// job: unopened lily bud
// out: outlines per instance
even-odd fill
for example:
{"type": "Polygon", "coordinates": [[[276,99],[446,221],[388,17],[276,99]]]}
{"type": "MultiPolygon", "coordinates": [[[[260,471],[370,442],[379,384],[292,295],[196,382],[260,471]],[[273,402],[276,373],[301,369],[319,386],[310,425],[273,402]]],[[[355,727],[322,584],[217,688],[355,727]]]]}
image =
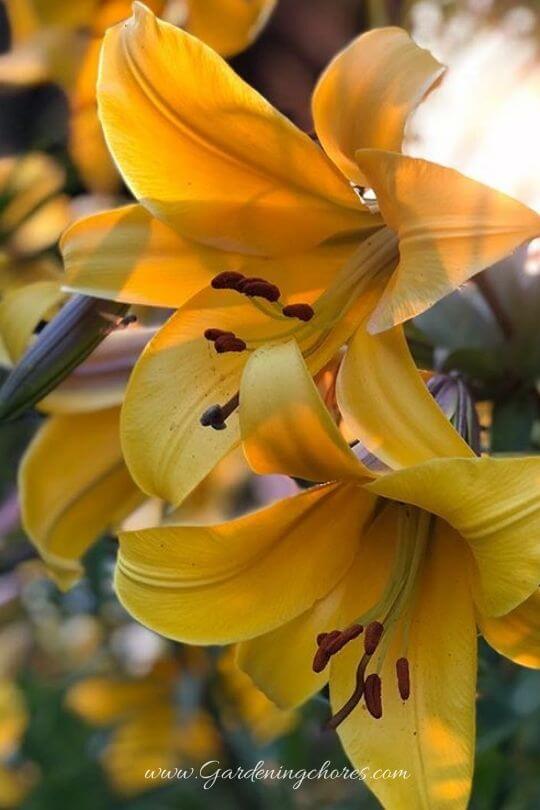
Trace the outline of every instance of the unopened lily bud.
{"type": "Polygon", "coordinates": [[[0,390],[0,420],[14,419],[32,407],[54,389],[115,329],[122,324],[122,320],[128,308],[126,304],[76,295],[65,305],[57,316],[47,324],[7,378],[0,390]]]}

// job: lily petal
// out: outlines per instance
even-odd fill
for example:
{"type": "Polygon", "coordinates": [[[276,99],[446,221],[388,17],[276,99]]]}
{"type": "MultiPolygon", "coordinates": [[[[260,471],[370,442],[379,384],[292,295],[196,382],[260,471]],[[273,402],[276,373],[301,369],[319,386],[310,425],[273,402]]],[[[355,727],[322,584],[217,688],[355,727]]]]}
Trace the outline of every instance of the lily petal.
{"type": "Polygon", "coordinates": [[[281,473],[313,481],[348,480],[371,480],[372,474],[358,460],[341,434],[321,398],[296,342],[290,342],[264,347],[253,354],[245,368],[240,389],[241,410],[240,423],[244,451],[251,468],[259,474],[281,473]]]}
{"type": "Polygon", "coordinates": [[[70,587],[82,574],[80,559],[94,540],[110,526],[120,521],[141,502],[141,494],[133,483],[123,463],[120,449],[118,424],[119,410],[115,408],[94,413],[60,416],[49,419],[33,439],[23,459],[19,476],[23,524],[58,584],[64,588],[70,587]]]}
{"type": "Polygon", "coordinates": [[[268,254],[288,253],[292,240],[298,250],[311,247],[334,235],[365,228],[373,230],[380,222],[369,214],[318,147],[311,140],[240,79],[215,52],[189,34],[157,19],[148,9],[136,1],[132,19],[106,32],[98,88],[100,116],[109,147],[131,191],[153,214],[185,236],[223,249],[268,254]]]}
{"type": "MultiPolygon", "coordinates": [[[[407,651],[410,668],[411,694],[406,702],[401,701],[396,680],[395,661],[403,654],[400,627],[397,627],[381,668],[383,715],[378,721],[358,707],[337,729],[346,752],[356,768],[368,768],[366,784],[384,806],[399,810],[412,808],[464,810],[467,806],[473,768],[476,665],[476,629],[462,544],[456,534],[441,524],[425,562],[411,626],[407,651]],[[384,771],[401,774],[392,780],[376,777],[384,771]]],[[[332,659],[330,678],[331,704],[337,711],[348,699],[354,688],[355,672],[362,651],[361,639],[351,643],[332,659]]],[[[359,591],[357,584],[352,583],[352,597],[359,591]]]]}
{"type": "MultiPolygon", "coordinates": [[[[396,510],[392,507],[386,509],[365,534],[372,539],[369,544],[360,540],[360,550],[348,572],[324,598],[316,602],[312,608],[286,624],[271,632],[241,643],[237,649],[237,663],[252,679],[256,686],[281,708],[293,708],[303,703],[322,688],[328,680],[328,669],[316,674],[311,667],[317,647],[316,640],[318,634],[346,626],[376,602],[385,583],[392,560],[396,510]],[[372,547],[379,547],[374,562],[371,551],[372,547]],[[368,566],[370,573],[369,578],[365,577],[365,571],[368,566]],[[359,606],[358,597],[359,593],[363,603],[359,606]],[[355,592],[358,598],[351,599],[355,592]],[[362,588],[357,587],[361,581],[362,588]]],[[[368,517],[372,511],[376,500],[359,488],[352,497],[363,502],[368,517]]]]}
{"type": "Polygon", "coordinates": [[[480,271],[502,259],[526,241],[540,234],[540,216],[515,199],[464,176],[455,170],[422,160],[379,150],[360,150],[356,155],[358,164],[376,193],[382,215],[387,225],[398,233],[400,244],[400,262],[368,324],[369,331],[380,332],[421,313],[480,271]]]}
{"type": "Polygon", "coordinates": [[[187,4],[189,9],[187,20],[184,28],[204,42],[223,56],[228,57],[232,56],[248,47],[255,39],[268,20],[275,7],[277,0],[252,0],[248,3],[243,0],[193,0],[187,4]]]}
{"type": "Polygon", "coordinates": [[[395,26],[367,32],[358,37],[332,60],[320,78],[314,92],[312,106],[316,132],[327,154],[350,180],[360,185],[366,185],[365,175],[354,159],[356,151],[362,148],[376,148],[401,151],[405,125],[410,114],[443,74],[444,68],[428,51],[418,47],[405,31],[395,26]]]}
{"type": "Polygon", "coordinates": [[[439,459],[386,475],[368,485],[368,489],[382,496],[414,504],[440,516],[453,526],[468,542],[476,563],[475,598],[480,611],[489,616],[501,616],[514,609],[534,592],[540,580],[540,504],[538,498],[538,489],[540,482],[540,457],[507,459],[483,457],[470,459],[439,459]]]}
{"type": "Polygon", "coordinates": [[[0,333],[12,361],[16,363],[25,351],[39,322],[51,313],[62,301],[64,297],[58,281],[43,280],[13,289],[6,293],[0,302],[0,333]]]}
{"type": "Polygon", "coordinates": [[[540,665],[540,589],[537,588],[529,598],[512,611],[506,615],[495,618],[489,618],[479,615],[478,622],[481,632],[485,639],[496,651],[522,666],[538,669],[540,665]]]}
{"type": "Polygon", "coordinates": [[[355,501],[353,487],[332,485],[313,489],[236,520],[210,527],[174,526],[121,534],[116,579],[116,588],[120,601],[137,620],[167,637],[196,644],[224,644],[250,638],[272,630],[301,614],[327,593],[350,566],[365,517],[364,503],[355,501]],[[320,529],[330,522],[341,542],[333,543],[326,531],[320,529]]]}
{"type": "Polygon", "coordinates": [[[257,257],[213,248],[182,237],[150,214],[141,205],[130,205],[83,218],[71,226],[63,235],[61,244],[67,275],[66,288],[75,292],[137,304],[171,307],[179,307],[195,294],[208,285],[214,276],[225,270],[235,270],[251,277],[263,277],[276,284],[289,296],[301,295],[302,301],[328,286],[332,278],[351,253],[351,245],[347,240],[301,253],[294,252],[281,258],[257,257]]]}
{"type": "Polygon", "coordinates": [[[403,331],[400,326],[377,335],[369,335],[364,324],[359,327],[349,345],[337,378],[336,394],[340,410],[349,429],[371,453],[393,469],[410,466],[434,458],[449,456],[473,456],[473,452],[455,430],[429,392],[411,356],[403,331]]]}

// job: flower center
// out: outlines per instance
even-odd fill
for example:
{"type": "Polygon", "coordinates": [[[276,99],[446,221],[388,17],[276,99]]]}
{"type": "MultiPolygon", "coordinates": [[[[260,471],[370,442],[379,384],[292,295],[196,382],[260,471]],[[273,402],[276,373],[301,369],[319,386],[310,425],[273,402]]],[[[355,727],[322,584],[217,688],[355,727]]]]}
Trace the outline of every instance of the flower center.
{"type": "Polygon", "coordinates": [[[417,595],[421,569],[435,517],[423,510],[400,504],[397,548],[392,572],[382,596],[376,604],[344,629],[320,634],[317,638],[318,648],[313,661],[313,671],[322,672],[333,656],[338,653],[348,644],[363,633],[363,652],[356,668],[355,687],[349,699],[328,721],[328,727],[335,729],[354,709],[363,698],[367,710],[376,719],[381,718],[383,712],[381,671],[391,643],[396,639],[400,653],[395,662],[397,689],[403,701],[409,699],[411,688],[408,649],[410,630],[417,595]]]}
{"type": "MultiPolygon", "coordinates": [[[[394,268],[398,257],[396,235],[387,228],[382,228],[362,242],[339,271],[332,283],[312,305],[308,303],[283,304],[281,291],[274,283],[259,277],[247,277],[237,271],[225,271],[214,277],[211,284],[214,289],[232,290],[242,295],[268,319],[269,331],[255,339],[210,326],[204,331],[204,337],[212,343],[217,354],[251,352],[266,344],[296,338],[304,357],[307,361],[324,343],[361,295],[377,281],[383,281],[394,268]]],[[[201,415],[200,424],[220,430],[226,427],[226,420],[239,404],[238,393],[223,405],[213,405],[201,415]]]]}

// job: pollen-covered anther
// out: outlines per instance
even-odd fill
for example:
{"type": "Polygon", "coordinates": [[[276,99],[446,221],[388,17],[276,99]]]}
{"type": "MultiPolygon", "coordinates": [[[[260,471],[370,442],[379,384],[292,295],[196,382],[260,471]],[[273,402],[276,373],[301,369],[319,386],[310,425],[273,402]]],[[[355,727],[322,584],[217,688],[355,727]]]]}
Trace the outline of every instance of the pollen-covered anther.
{"type": "Polygon", "coordinates": [[[210,285],[215,289],[224,289],[237,290],[240,283],[244,281],[245,277],[243,274],[236,271],[224,271],[213,278],[210,285]]]}
{"type": "Polygon", "coordinates": [[[262,298],[271,303],[275,302],[279,299],[281,294],[279,288],[275,285],[267,281],[259,279],[248,279],[243,282],[239,291],[243,294],[249,297],[257,297],[262,298]]]}
{"type": "Polygon", "coordinates": [[[243,352],[246,348],[246,343],[241,339],[231,333],[232,334],[225,334],[220,336],[215,340],[214,344],[216,351],[220,354],[230,352],[243,352]]]}
{"type": "Polygon", "coordinates": [[[318,673],[323,671],[327,665],[332,655],[338,652],[349,642],[363,632],[363,627],[357,624],[353,624],[342,631],[334,630],[327,633],[322,633],[317,636],[317,642],[318,648],[313,660],[312,668],[314,672],[318,673]]]}
{"type": "Polygon", "coordinates": [[[216,328],[210,328],[205,330],[204,335],[205,339],[209,340],[209,341],[213,342],[224,335],[235,336],[233,332],[223,330],[216,328]]]}
{"type": "Polygon", "coordinates": [[[381,680],[378,674],[372,673],[366,679],[364,685],[364,699],[366,707],[370,714],[376,719],[380,719],[382,716],[382,709],[381,680]]]}
{"type": "Polygon", "coordinates": [[[296,318],[302,321],[307,322],[313,318],[314,314],[314,310],[309,304],[301,303],[294,304],[283,306],[282,313],[287,317],[296,318]]]}
{"type": "Polygon", "coordinates": [[[399,693],[402,700],[407,700],[410,695],[410,680],[409,663],[407,658],[403,657],[396,660],[396,671],[399,693]]]}
{"type": "Polygon", "coordinates": [[[364,646],[366,654],[373,655],[378,645],[384,630],[383,626],[380,622],[374,621],[367,625],[364,640],[364,646]]]}

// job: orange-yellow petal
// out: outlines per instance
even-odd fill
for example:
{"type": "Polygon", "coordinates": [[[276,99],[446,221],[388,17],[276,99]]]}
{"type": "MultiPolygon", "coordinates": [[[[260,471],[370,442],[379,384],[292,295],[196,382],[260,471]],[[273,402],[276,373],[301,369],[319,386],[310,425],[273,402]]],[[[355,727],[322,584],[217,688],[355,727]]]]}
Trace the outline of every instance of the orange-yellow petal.
{"type": "Polygon", "coordinates": [[[356,150],[363,148],[376,148],[401,151],[405,125],[410,114],[445,70],[426,49],[419,48],[403,29],[392,27],[372,30],[361,35],[332,60],[321,76],[314,92],[312,106],[317,135],[326,152],[349,179],[361,185],[366,185],[365,177],[355,160],[356,150]]]}
{"type": "Polygon", "coordinates": [[[356,152],[357,162],[375,191],[382,215],[387,225],[397,233],[399,238],[400,262],[368,324],[369,331],[382,331],[421,313],[480,271],[509,255],[524,242],[540,234],[540,216],[515,199],[481,184],[452,169],[392,152],[372,149],[356,152]]]}
{"type": "Polygon", "coordinates": [[[278,285],[287,296],[299,296],[303,300],[328,286],[332,278],[351,252],[351,244],[345,241],[299,253],[295,251],[279,258],[259,257],[214,248],[183,237],[151,215],[141,205],[129,205],[83,218],[71,226],[63,235],[61,244],[67,275],[65,288],[81,293],[139,304],[172,307],[179,307],[195,294],[208,285],[214,276],[225,270],[239,271],[250,277],[263,277],[278,285]]]}
{"type": "Polygon", "coordinates": [[[264,26],[275,7],[277,0],[208,0],[188,0],[187,18],[184,26],[189,32],[203,41],[223,56],[232,56],[248,47],[264,26]]]}
{"type": "Polygon", "coordinates": [[[110,150],[133,194],[156,216],[177,229],[183,235],[223,249],[267,254],[288,252],[292,242],[299,251],[340,233],[376,227],[380,221],[365,209],[319,148],[306,136],[245,83],[211,49],[187,33],[157,19],[146,7],[136,2],[132,19],[108,31],[104,41],[98,91],[99,114],[110,150]]]}

